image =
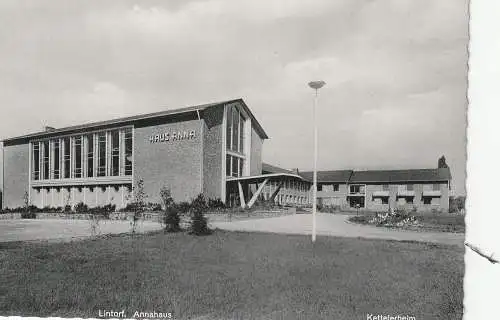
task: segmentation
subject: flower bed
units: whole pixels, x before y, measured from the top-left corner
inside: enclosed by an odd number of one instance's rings
[[[375,213],[374,215],[370,215],[356,216],[349,218],[349,221],[364,224],[386,227],[406,228],[410,228],[421,227],[423,226],[417,218],[417,217],[403,210],[388,210],[390,211],[379,213]]]
[[[403,210],[397,210],[392,212],[376,213],[350,217],[348,221],[356,223],[381,227],[395,228],[416,231],[451,232],[458,233],[465,233],[465,223],[463,215],[454,215],[443,213],[409,213]]]

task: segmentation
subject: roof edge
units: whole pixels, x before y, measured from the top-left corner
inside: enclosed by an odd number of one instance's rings
[[[48,135],[61,134],[69,131],[107,126],[118,125],[122,123],[146,120],[165,116],[176,115],[193,112],[204,110],[210,107],[229,104],[230,103],[240,102],[246,108],[252,119],[257,125],[265,136],[267,139],[267,135],[253,115],[241,97],[237,99],[234,99],[197,105],[174,109],[170,109],[156,112],[123,117],[113,119],[68,126],[49,131],[41,131],[19,136],[0,139],[0,142],[5,143],[15,142],[17,140],[36,138]]]

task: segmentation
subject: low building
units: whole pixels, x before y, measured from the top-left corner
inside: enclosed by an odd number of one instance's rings
[[[318,192],[319,204],[325,206],[334,206],[344,210],[355,210],[386,211],[390,208],[396,208],[403,207],[410,210],[414,209],[418,211],[440,211],[447,212],[449,208],[449,200],[451,177],[450,168],[436,168],[434,169],[379,170],[359,171],[350,170],[324,171],[318,171]],[[304,172],[300,174],[309,180],[312,180],[312,172]]]

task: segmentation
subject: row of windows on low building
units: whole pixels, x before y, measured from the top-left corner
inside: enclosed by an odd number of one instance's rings
[[[298,205],[303,204],[309,204],[309,198],[305,196],[289,195],[283,194],[279,194],[274,198],[274,202],[281,205],[292,204]]]
[[[349,186],[349,193],[354,194],[352,193],[365,194],[366,185],[362,184],[353,184]],[[339,184],[318,184],[318,191],[332,191],[336,192],[339,191]],[[397,185],[399,191],[414,191],[414,184],[403,184],[401,185]],[[424,184],[424,189],[428,190],[439,191],[440,189],[440,184]],[[382,184],[382,191],[390,191],[390,184]]]
[[[129,201],[132,190],[132,184],[123,184],[121,185],[101,185],[79,186],[49,187],[37,187],[33,189],[30,199],[31,203],[39,207],[43,207],[47,206],[52,207],[61,207],[67,205],[75,205],[81,202],[91,206],[99,205],[114,204],[120,206],[124,206]]]
[[[132,175],[132,162],[133,142],[132,129],[129,128],[125,129],[118,129],[65,137],[32,142],[32,156],[31,176],[33,180],[84,178],[115,176],[128,176]]]
[[[414,197],[409,196],[407,197],[398,197],[396,202],[400,204],[415,204]],[[372,197],[372,201],[377,204],[389,204],[389,197],[383,197],[379,196],[377,197]],[[422,198],[421,200],[423,204],[433,204],[439,201],[439,197],[433,197],[427,196]]]

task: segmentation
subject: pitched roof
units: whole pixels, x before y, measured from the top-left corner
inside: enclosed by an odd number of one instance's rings
[[[318,171],[317,174],[317,181],[320,182],[330,182],[347,183],[353,171],[351,170],[334,170],[332,171]],[[306,179],[310,181],[314,180],[313,179],[313,173],[312,171],[309,171],[305,172],[300,172],[300,175],[304,177]]]
[[[294,171],[288,170],[266,163],[263,162],[262,165],[262,172],[263,174],[276,173],[295,173]]]
[[[79,125],[71,126],[55,129],[48,131],[43,131],[16,137],[4,139],[3,142],[12,142],[16,140],[20,140],[43,137],[44,136],[70,132],[94,128],[104,127],[116,125],[121,125],[127,123],[132,123],[138,121],[183,114],[193,112],[202,111],[210,107],[232,103],[239,103],[243,107],[250,117],[253,125],[258,133],[263,139],[267,139],[268,137],[266,133],[243,100],[242,98],[236,99],[186,107],[139,115],[120,118],[109,120],[90,123]]]
[[[410,182],[433,181],[447,181],[451,180],[451,174],[449,168],[436,169],[417,169],[395,170],[378,170],[358,171],[354,171],[350,179],[350,183],[373,182]]]

